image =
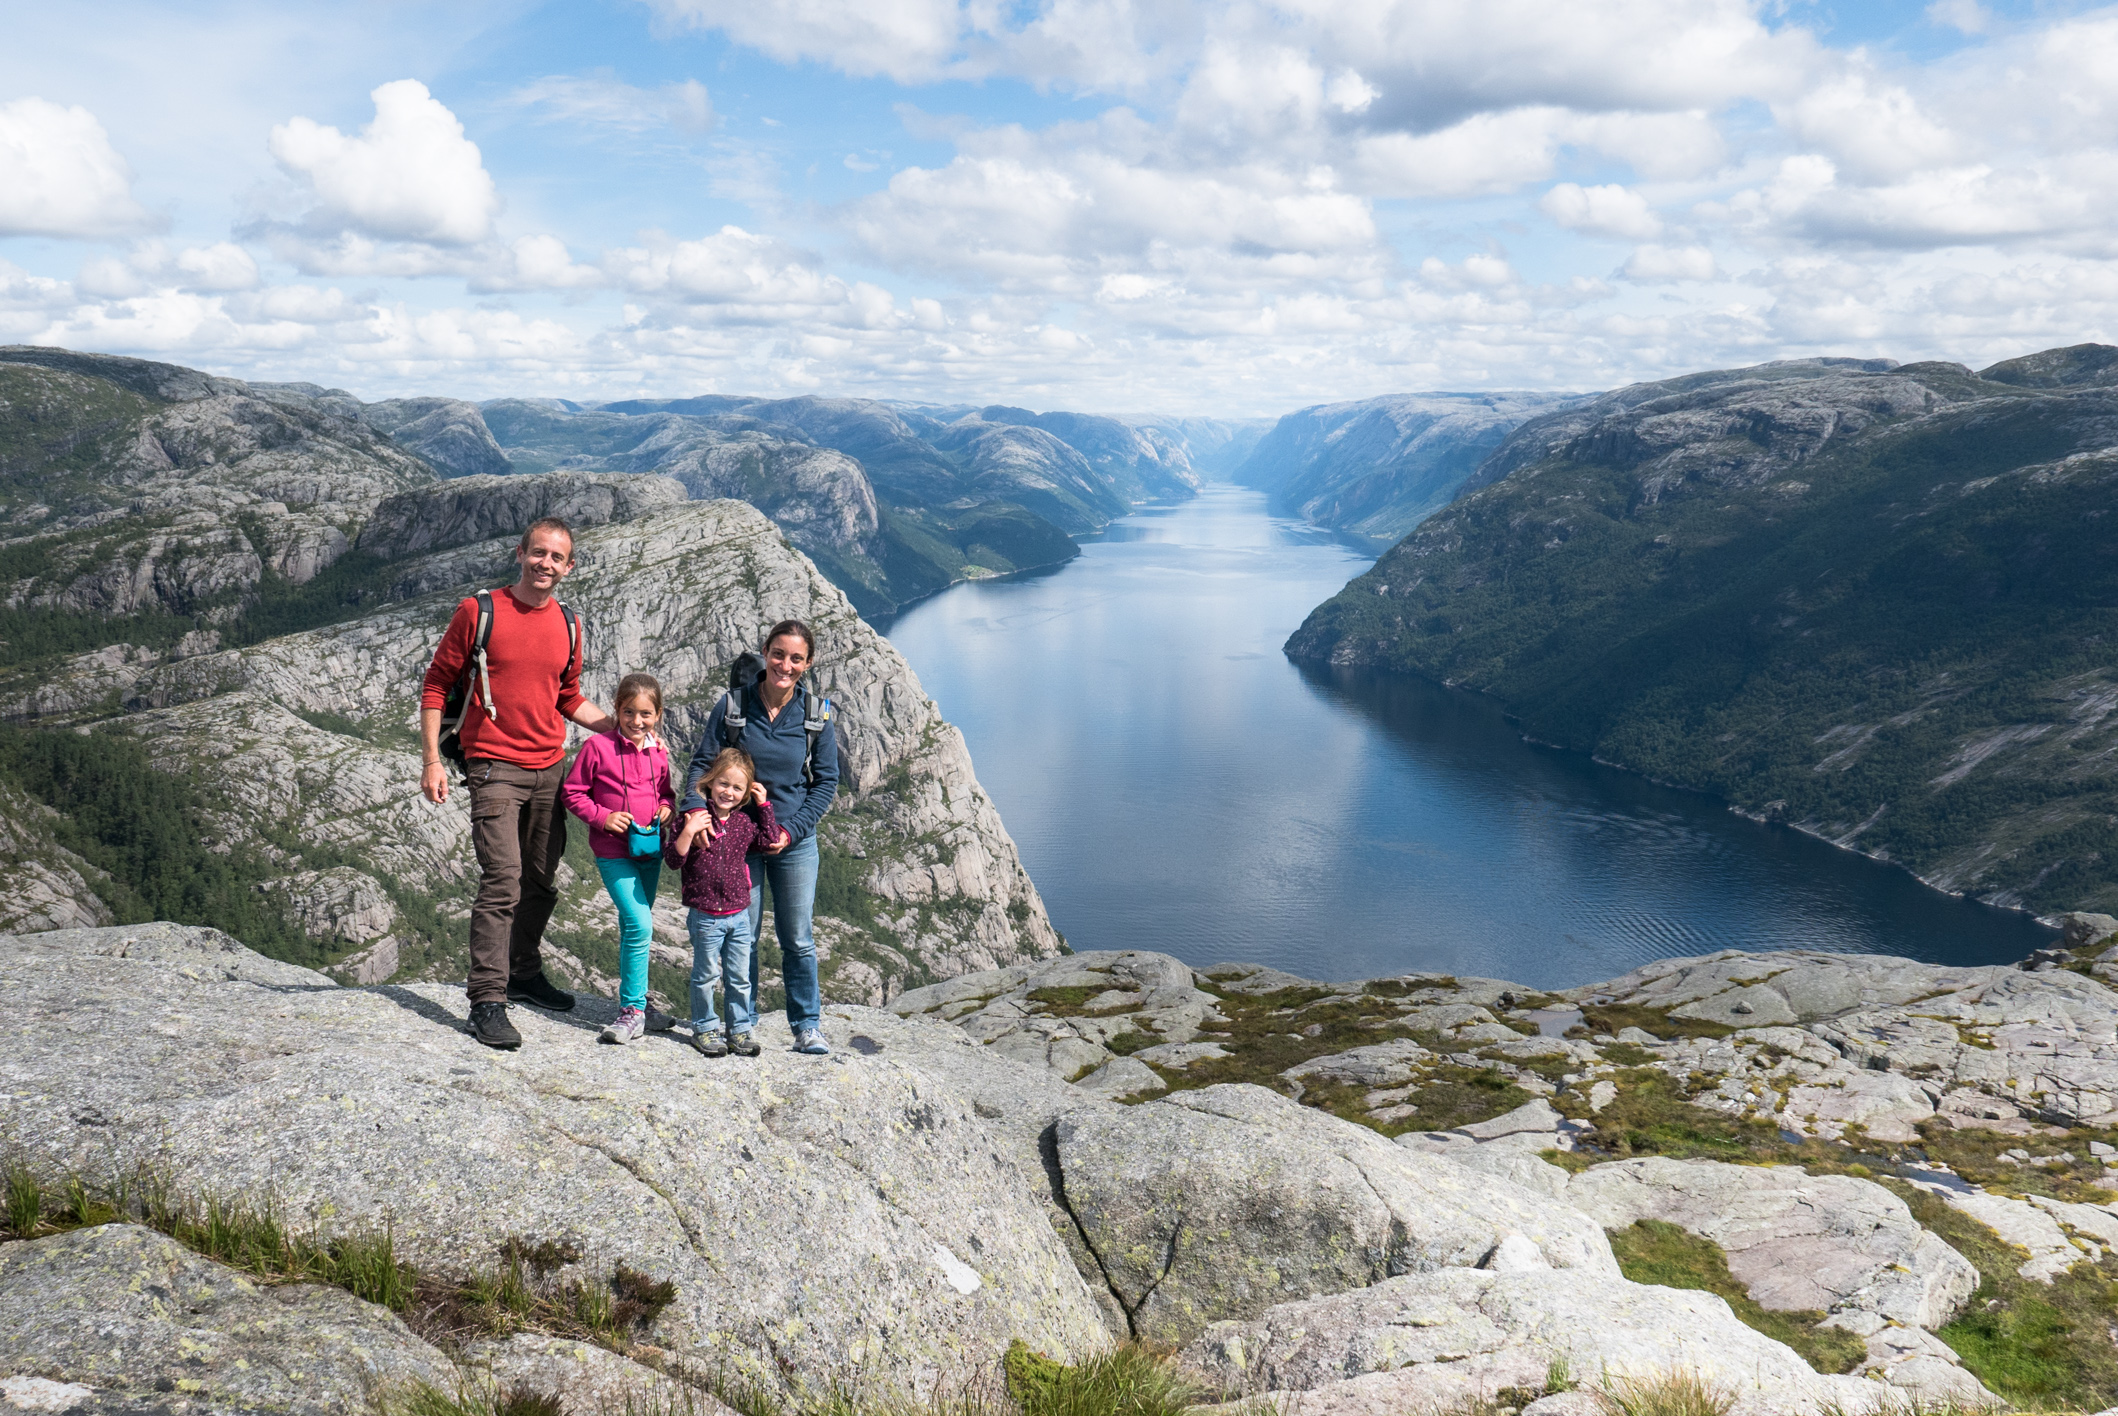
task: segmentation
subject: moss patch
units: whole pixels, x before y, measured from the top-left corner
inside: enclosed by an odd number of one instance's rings
[[[1821,1312],[1783,1312],[1763,1309],[1731,1274],[1721,1246],[1666,1222],[1642,1219],[1628,1229],[1611,1231],[1611,1245],[1626,1278],[1638,1283],[1711,1292],[1725,1299],[1736,1316],[1748,1326],[1791,1347],[1822,1374],[1846,1373],[1866,1357],[1865,1343],[1851,1332],[1817,1327],[1826,1315]]]
[[[1614,1035],[1628,1027],[1636,1027],[1662,1040],[1696,1037],[1715,1039],[1728,1037],[1736,1031],[1732,1026],[1707,1021],[1673,1017],[1667,1010],[1638,1005],[1610,1004],[1606,1005],[1583,1005],[1582,1010],[1585,1035]]]

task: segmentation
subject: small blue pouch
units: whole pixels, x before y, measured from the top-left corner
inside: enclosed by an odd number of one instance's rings
[[[628,832],[629,855],[633,857],[659,856],[662,851],[662,835],[660,825],[652,822],[646,823],[634,822]]]

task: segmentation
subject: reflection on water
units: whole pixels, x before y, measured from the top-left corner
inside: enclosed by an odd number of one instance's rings
[[[956,587],[911,610],[887,631],[950,719],[964,729],[976,763],[1059,927],[1076,948],[1155,948],[1200,965],[1226,959],[1264,962],[1312,977],[1350,978],[1417,969],[1488,975],[1551,988],[1609,977],[1654,958],[1731,948],[1884,951],[1951,964],[2019,959],[2050,936],[2031,920],[1929,892],[1908,875],[1781,828],[1747,822],[1709,801],[1522,741],[1490,703],[1416,680],[1297,672],[1279,648],[1305,614],[1369,562],[1316,530],[1265,516],[1259,494],[1216,485],[1191,502],[1134,514],[1053,572]]]

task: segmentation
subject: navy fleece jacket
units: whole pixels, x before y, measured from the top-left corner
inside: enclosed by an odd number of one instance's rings
[[[745,692],[744,711],[747,721],[738,745],[753,758],[778,824],[790,834],[790,847],[809,838],[835,797],[839,776],[835,731],[828,728],[818,738],[815,760],[815,786],[807,786],[804,775],[807,740],[803,693],[799,686],[776,720],[769,719],[755,687]],[[713,709],[683,780],[686,789],[724,746],[721,730],[727,707],[725,696]],[[687,789],[682,810],[705,809],[705,800],[699,793]]]

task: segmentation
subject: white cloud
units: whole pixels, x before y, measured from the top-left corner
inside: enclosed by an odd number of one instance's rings
[[[553,75],[540,77],[515,89],[508,98],[518,106],[537,109],[550,118],[638,133],[666,126],[688,134],[705,134],[715,126],[716,114],[707,87],[692,78],[648,91],[619,81],[607,71],[586,76]]]
[[[309,183],[320,203],[303,224],[313,230],[350,232],[385,239],[462,246],[487,239],[501,204],[477,146],[466,137],[461,122],[416,79],[386,83],[371,91],[376,117],[354,137],[299,116],[271,129],[268,147],[275,160],[290,174]]]
[[[1634,250],[1621,272],[1625,279],[1639,283],[1688,282],[1710,281],[1716,277],[1716,264],[1711,251],[1702,246],[1671,246],[1644,244]]]
[[[603,285],[607,279],[599,267],[574,262],[566,244],[554,235],[542,234],[517,238],[481,264],[470,276],[471,289],[483,291],[579,290]]]
[[[1955,29],[1966,35],[1980,35],[1991,26],[1992,17],[1977,0],[1934,0],[1926,7],[1925,14],[1930,23]]]
[[[0,103],[0,236],[40,236],[88,239],[125,234],[150,224],[149,214],[131,196],[132,173],[95,116],[84,107],[64,107],[35,96]]]
[[[1539,209],[1561,227],[1587,234],[1645,241],[1661,235],[1662,223],[1639,193],[1621,185],[1611,184],[1585,188],[1573,183],[1560,183],[1549,189],[1539,203]]]
[[[177,271],[181,272],[189,289],[208,291],[236,291],[254,288],[260,282],[260,272],[255,260],[247,250],[230,242],[220,242],[211,246],[190,248],[178,253],[173,263]]]

